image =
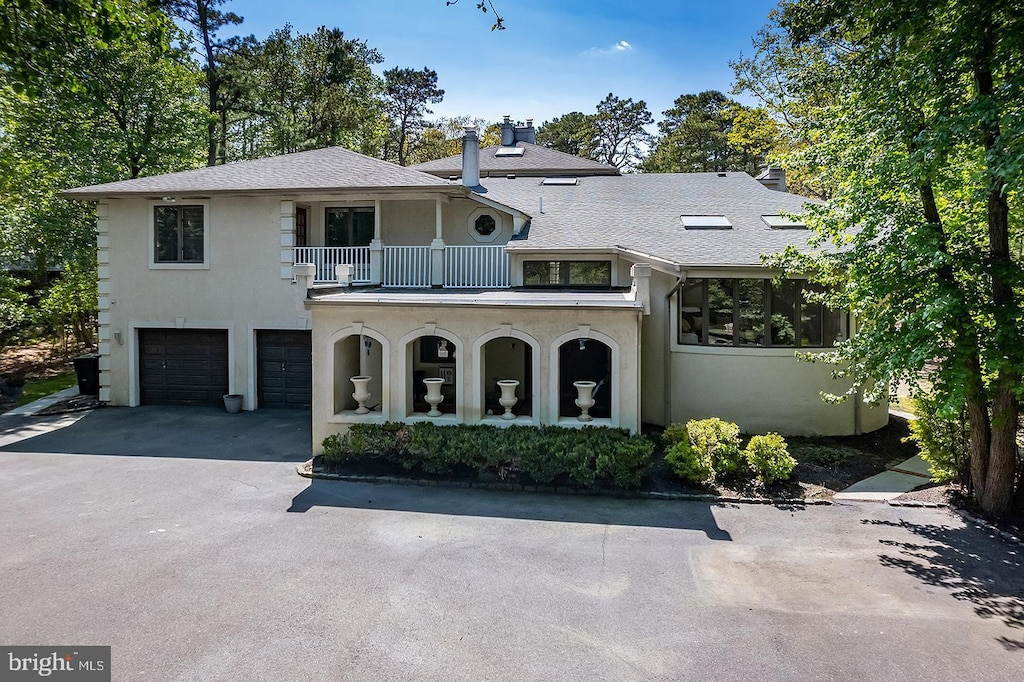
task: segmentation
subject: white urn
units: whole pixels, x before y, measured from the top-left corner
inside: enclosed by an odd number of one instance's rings
[[[444,378],[435,377],[422,379],[427,389],[427,393],[424,400],[430,405],[430,409],[426,415],[433,417],[441,416],[442,413],[436,408],[443,400],[441,393],[441,387],[444,382]]]
[[[370,394],[368,385],[372,377],[368,376],[354,376],[349,379],[353,383],[355,391],[352,395],[353,399],[357,402],[358,406],[354,413],[358,414],[366,414],[371,411],[365,406],[365,402],[370,399]]]
[[[506,410],[502,415],[502,419],[513,420],[516,418],[512,410],[518,401],[516,394],[516,390],[520,383],[518,380],[506,379],[497,381],[501,394],[498,403]]]
[[[593,391],[597,384],[592,381],[577,381],[573,383],[579,395],[575,401],[576,406],[580,408],[581,412],[577,419],[584,422],[593,420],[589,413],[589,409],[593,407],[595,403],[593,396]]]

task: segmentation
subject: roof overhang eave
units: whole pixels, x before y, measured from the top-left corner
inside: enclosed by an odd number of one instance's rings
[[[337,187],[309,187],[211,190],[207,189],[192,189],[186,190],[176,189],[155,189],[124,191],[106,191],[68,190],[57,194],[62,198],[85,201],[93,201],[105,199],[126,199],[171,196],[185,198],[196,198],[218,196],[316,195],[361,194],[400,194],[414,192],[435,192],[453,195],[459,194],[457,185],[450,184],[432,185]]]

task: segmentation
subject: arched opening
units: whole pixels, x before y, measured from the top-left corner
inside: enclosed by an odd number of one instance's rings
[[[482,356],[482,363],[480,375],[482,396],[481,404],[485,415],[499,416],[505,414],[505,409],[500,403],[502,392],[498,382],[504,380],[514,380],[520,382],[515,388],[516,404],[511,408],[513,415],[530,417],[534,415],[533,394],[534,396],[533,373],[534,352],[531,345],[516,337],[498,337],[486,342],[481,350]]]
[[[442,401],[435,408],[444,415],[456,415],[460,397],[458,389],[456,346],[453,340],[442,336],[424,335],[411,340],[407,346],[407,411],[409,415],[418,414],[428,414],[433,408],[427,399],[428,387],[424,380],[441,379],[437,382]]]
[[[573,383],[579,381],[588,381],[596,383],[591,395],[595,402],[588,412],[594,419],[611,418],[611,410],[613,390],[612,363],[612,351],[610,347],[597,339],[589,338],[577,338],[563,343],[559,348],[559,418],[574,418],[579,416],[582,410],[574,403],[579,393]]]
[[[359,382],[369,395],[362,403],[370,412],[381,412],[383,403],[383,347],[379,341],[369,336],[360,334],[352,334],[336,341],[334,345],[334,413],[355,411],[360,407],[354,395],[357,391],[353,377],[369,377],[369,381]]]

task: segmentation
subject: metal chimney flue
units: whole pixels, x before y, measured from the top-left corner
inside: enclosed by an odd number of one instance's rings
[[[471,126],[467,126],[463,137],[462,146],[462,185],[469,187],[476,187],[480,185],[480,164],[479,141],[476,127]]]

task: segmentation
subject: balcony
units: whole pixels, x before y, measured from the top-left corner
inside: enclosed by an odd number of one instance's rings
[[[342,264],[352,265],[352,284],[378,284],[385,287],[404,288],[425,288],[437,284],[450,288],[506,288],[510,282],[510,268],[509,259],[502,245],[465,246],[401,246],[365,247],[294,247],[294,263],[309,263],[315,265],[315,283],[332,283],[337,281],[336,266]]]

